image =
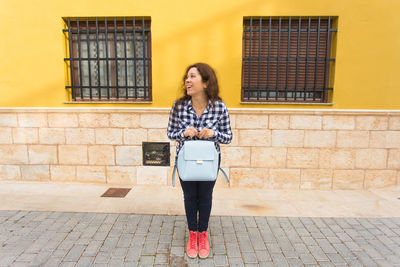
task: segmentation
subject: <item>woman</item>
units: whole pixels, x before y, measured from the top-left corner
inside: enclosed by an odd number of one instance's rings
[[[208,65],[204,63],[197,63],[187,67],[183,80],[183,86],[184,96],[175,101],[170,115],[167,133],[169,139],[178,141],[176,156],[183,145],[183,140],[187,138],[194,139],[205,139],[214,141],[217,150],[219,154],[219,163],[221,159],[219,143],[227,144],[231,142],[232,138],[229,116],[226,106],[219,96],[219,90],[217,78],[213,69]],[[212,204],[212,192],[216,181],[180,181],[184,195],[184,201],[185,209],[189,231],[189,237],[186,250],[188,256],[194,259],[198,255],[202,258],[208,257],[209,253],[209,244],[207,236],[208,225]],[[199,220],[197,220],[197,214],[199,214]]]

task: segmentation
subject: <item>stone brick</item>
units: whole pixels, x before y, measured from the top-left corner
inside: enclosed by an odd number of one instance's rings
[[[137,180],[136,171],[137,173],[136,167],[120,166],[108,166],[106,167],[107,179],[107,183],[112,184],[132,185],[136,185],[137,184]]]
[[[170,141],[167,136],[167,133],[165,129],[148,129],[147,134],[147,139],[150,142],[168,142]],[[147,140],[142,140],[142,141],[146,141]]]
[[[65,133],[65,129],[63,128],[39,128],[39,143],[42,144],[65,144],[66,142]]]
[[[124,144],[131,145],[142,145],[142,142],[147,141],[147,130],[145,129],[124,129],[123,132],[123,138]]]
[[[109,125],[109,114],[105,113],[81,113],[78,118],[79,120],[79,127],[83,128],[88,127],[108,127]]]
[[[338,131],[337,134],[337,147],[361,148],[367,148],[369,144],[369,132],[367,131]]]
[[[288,115],[270,115],[269,118],[269,129],[289,129],[289,124],[290,116]]]
[[[339,148],[334,148],[332,149],[321,149],[320,152],[319,164],[319,168],[344,169],[354,169],[355,165],[355,150],[351,149]]]
[[[13,143],[12,136],[12,130],[11,128],[7,128],[3,127],[1,128],[0,129],[0,144],[11,144]]]
[[[386,169],[387,157],[387,150],[385,149],[360,149],[356,150],[356,168],[361,169]]]
[[[235,115],[229,114],[230,124],[232,129],[235,129],[236,127],[236,116],[238,115]]]
[[[76,167],[74,166],[50,165],[50,170],[51,180],[54,181],[75,181],[76,179]]]
[[[114,128],[96,128],[95,131],[96,140],[96,144],[111,144],[118,145],[122,144],[122,129]]]
[[[137,184],[140,185],[167,185],[167,175],[168,167],[150,166],[143,166],[137,168]]]
[[[232,181],[230,172],[230,168],[225,167],[223,169],[227,175],[229,180],[229,184],[226,180],[225,176],[223,175],[222,171],[219,171],[216,182],[215,187],[216,188],[227,188],[231,187]],[[167,175],[168,185],[170,185],[170,177],[172,177],[172,171],[170,175],[169,171]],[[179,184],[178,186],[180,186]]]
[[[371,131],[370,143],[370,147],[377,148],[400,148],[400,131]]]
[[[45,113],[18,113],[18,122],[20,127],[48,127],[47,118],[47,114]]]
[[[54,145],[29,145],[28,148],[29,163],[32,164],[57,164],[58,161],[57,156],[57,147]]]
[[[363,189],[364,179],[364,170],[334,170],[333,177],[333,188],[334,190],[349,189],[354,189],[358,190]]]
[[[355,128],[355,118],[354,116],[336,115],[330,116],[332,115],[322,116],[322,125],[324,130],[354,130]]]
[[[79,127],[78,114],[74,113],[49,113],[48,115],[48,119],[49,127],[58,127],[62,128],[73,127]]]
[[[370,131],[370,136],[369,147],[372,148],[385,148],[386,146],[386,132],[384,131]]]
[[[270,169],[269,174],[269,178],[267,182],[267,188],[270,189],[299,189],[300,185],[300,170],[298,169]]]
[[[90,128],[67,128],[66,130],[65,128],[66,142],[68,144],[94,144],[95,142],[95,134],[94,129]]]
[[[240,130],[239,133],[239,144],[242,146],[270,146],[271,144],[271,131],[269,130]]]
[[[304,169],[302,170],[301,171],[301,181],[300,188],[303,189],[311,189],[328,190],[332,189],[332,183],[333,171],[330,169]]]
[[[386,134],[386,148],[400,148],[400,131],[387,131]]]
[[[117,146],[116,149],[116,161],[117,165],[142,165],[142,147],[140,146]]]
[[[390,116],[389,119],[389,130],[400,130],[400,116]],[[1,118],[0,120],[0,126],[1,124]]]
[[[22,165],[21,168],[22,180],[26,180],[47,181],[50,180],[50,174],[49,165]]]
[[[294,115],[290,116],[290,128],[293,129],[316,129],[318,130],[322,128],[322,118],[321,116],[313,115]]]
[[[230,171],[230,176],[229,176],[232,188],[233,187],[238,187],[257,188],[261,188],[265,187],[268,176],[269,171],[265,168],[231,168]]]
[[[221,149],[221,157],[222,159],[221,166],[238,167],[245,166],[249,166],[250,164],[250,148],[248,147],[226,147],[222,146]]]
[[[391,169],[396,169],[400,170],[400,149],[390,149],[388,153],[388,168]]]
[[[306,147],[320,147],[322,148],[335,147],[336,143],[336,131],[318,131],[306,130],[305,132],[304,145]]]
[[[38,128],[13,128],[12,131],[13,136],[13,140],[15,144],[37,144],[38,142]]]
[[[284,168],[286,164],[286,159],[287,149],[285,148],[273,148],[257,147],[253,147],[251,151],[251,166],[253,167],[276,168]]]
[[[88,164],[87,147],[86,145],[61,145],[60,144],[58,154],[59,152],[59,163],[62,164],[68,164],[72,165],[79,164],[77,165],[84,164]]]
[[[9,180],[16,180],[21,179],[21,174],[20,167],[15,165],[0,165],[0,179]]]
[[[356,122],[356,126],[355,129],[358,130],[386,130],[388,127],[388,117],[384,116],[356,116],[355,118]]]
[[[115,165],[114,147],[110,145],[96,145],[92,146],[89,146],[88,148],[89,164],[92,165]]]
[[[0,127],[17,127],[17,114],[13,113],[1,113],[0,116]]]
[[[318,149],[296,148],[289,148],[287,152],[287,167],[290,168],[318,168],[319,158],[319,151]]]
[[[365,185],[366,189],[373,188],[382,188],[384,187],[395,186],[397,182],[397,174],[396,170],[366,170],[365,177]]]
[[[27,164],[28,162],[28,152],[27,145],[1,145],[0,148],[0,164]]]
[[[169,117],[169,115],[165,114],[141,114],[140,117],[140,124],[142,128],[162,128],[166,129],[168,125]]]
[[[139,114],[123,113],[111,113],[110,116],[110,126],[113,127],[123,127],[134,128],[138,128],[140,124],[140,118]]]
[[[268,128],[268,115],[236,115],[236,128],[239,129],[251,129],[264,128],[262,129]]]
[[[277,147],[303,147],[304,145],[304,130],[272,130],[272,146]]]
[[[228,144],[228,146],[233,147],[239,146],[239,138],[240,140],[239,132],[241,131],[237,130],[232,130],[232,139],[230,144]]]
[[[77,181],[82,182],[99,182],[104,183],[106,182],[105,167],[103,166],[77,166]]]

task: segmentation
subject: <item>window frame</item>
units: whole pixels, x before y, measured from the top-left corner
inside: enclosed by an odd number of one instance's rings
[[[65,88],[68,93],[68,99],[67,103],[99,102],[122,103],[132,102],[137,103],[152,103],[152,64],[151,41],[151,17],[67,17],[63,19],[65,27],[63,31],[67,48],[65,62],[67,70],[67,84]],[[89,48],[90,36],[95,34],[96,38],[96,51],[97,57],[91,57]],[[117,34],[123,34],[124,39],[119,41],[123,43],[123,57],[116,56],[117,51],[116,46],[118,42]],[[101,75],[99,66],[100,62],[105,62],[107,67],[105,68],[107,81],[105,85],[100,83]],[[89,85],[84,85],[83,79],[81,62],[86,60],[87,66],[86,72],[89,77]],[[105,53],[105,57],[99,57],[99,38],[102,33],[104,35]],[[134,69],[134,73],[133,86],[128,85],[128,62]],[[143,86],[138,83],[139,80],[136,73],[142,62],[143,78]],[[127,57],[127,42],[133,42],[133,57]],[[143,42],[142,48],[143,57],[136,57],[137,49],[136,42]],[[98,73],[92,78],[92,73],[90,68],[93,62],[97,63]],[[82,45],[87,45],[87,57],[79,57]],[[118,72],[118,67],[121,63],[125,66],[125,70],[122,74]],[[119,85],[118,81],[121,76],[125,81],[124,85]],[[89,90],[89,97],[83,96],[85,88]],[[95,79],[99,80],[97,85],[93,85],[91,81]],[[133,33],[132,41],[126,37]],[[85,36],[87,40],[81,40],[80,36]],[[102,90],[106,90],[106,95],[102,94]],[[125,95],[121,96],[120,92],[125,92]],[[140,92],[143,92],[143,97],[139,96]],[[92,96],[97,92],[98,97]],[[141,37],[141,41],[135,39]]]
[[[272,104],[276,103],[299,104],[329,104],[332,98],[337,26],[338,17],[332,16],[285,16],[249,16],[243,18],[242,53],[241,88],[241,103],[255,103]],[[299,57],[299,51],[304,52],[304,40],[306,40],[307,56]],[[299,71],[299,66],[306,68],[305,73]],[[311,77],[313,81],[312,86],[306,84]],[[304,88],[300,86],[300,78],[303,78]],[[308,54],[314,47],[313,58]],[[319,46],[322,41],[326,42],[325,46]],[[290,88],[289,84],[296,84]],[[305,97],[312,94],[312,98]],[[291,28],[294,24],[297,28]],[[312,47],[311,42],[316,46]],[[321,50],[324,54],[319,54]],[[317,93],[321,97],[316,97]],[[325,37],[323,41],[321,36]]]

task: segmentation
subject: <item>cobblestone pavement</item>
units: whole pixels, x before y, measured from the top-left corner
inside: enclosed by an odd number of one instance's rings
[[[177,266],[313,266],[330,266],[339,265],[362,266],[400,266],[400,218],[313,218],[212,216],[210,220],[209,234],[211,238],[211,253],[208,259],[190,259],[185,256],[184,247],[187,240],[186,218],[181,216],[132,215],[128,214],[82,213],[9,211],[0,211],[0,266]]]

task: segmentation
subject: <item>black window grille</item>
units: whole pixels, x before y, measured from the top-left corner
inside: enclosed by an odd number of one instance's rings
[[[308,102],[327,103],[330,96],[329,94],[333,89],[329,78],[335,61],[333,44],[335,40],[337,29],[333,27],[336,23],[336,17],[249,17],[244,19],[242,75],[242,102]]]
[[[150,19],[143,17],[129,17],[80,18],[64,18],[66,27],[63,31],[68,47],[68,57],[64,59],[67,65],[69,79],[67,87],[71,101],[152,101],[151,42]]]

